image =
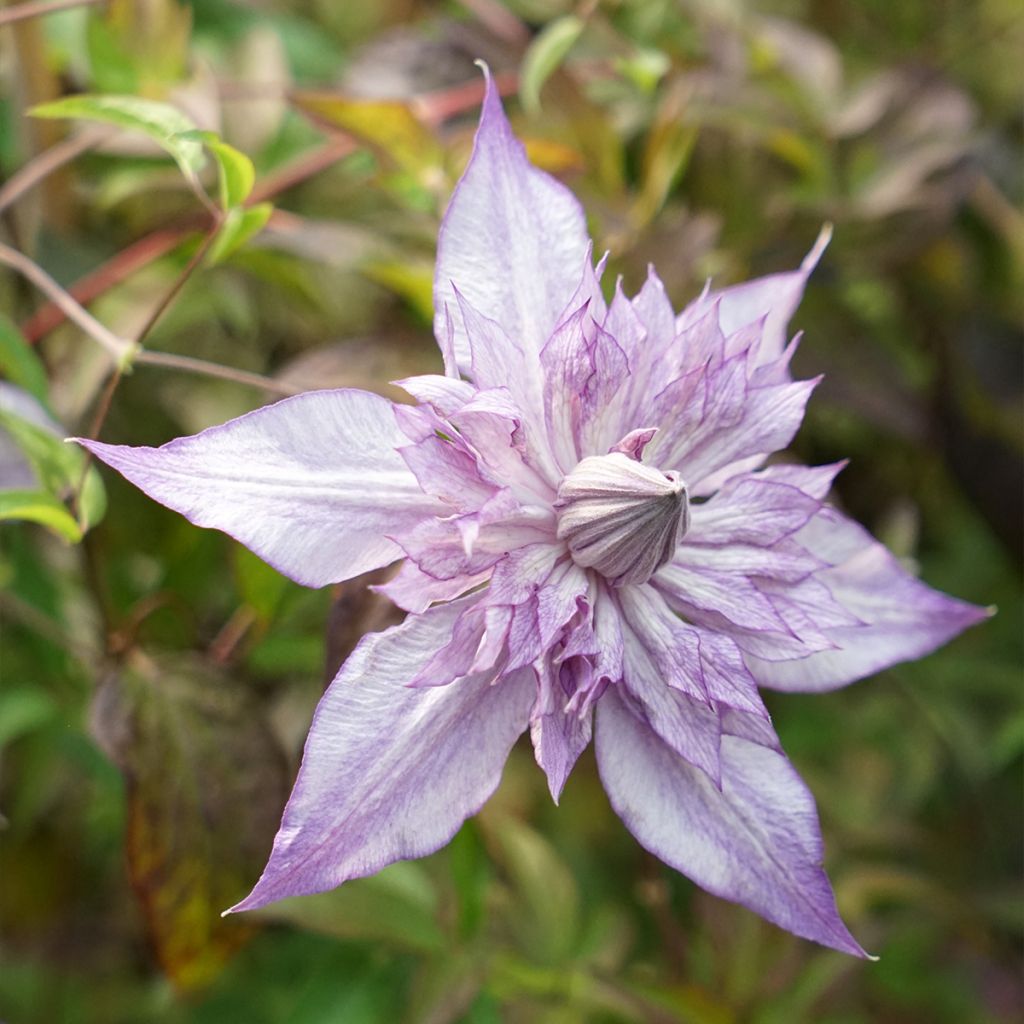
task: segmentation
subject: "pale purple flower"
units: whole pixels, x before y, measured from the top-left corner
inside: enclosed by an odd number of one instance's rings
[[[442,847],[497,787],[509,749],[526,729],[555,800],[580,753],[594,737],[599,773],[614,808],[641,845],[712,893],[739,902],[796,934],[856,955],[864,954],[841,921],[827,877],[813,798],[782,751],[757,687],[822,692],[931,651],[987,613],[940,594],[908,575],[887,550],[824,501],[839,466],[765,465],[795,434],[816,381],[793,381],[786,330],[824,239],[797,270],[703,295],[675,315],[653,270],[637,296],[603,299],[581,208],[565,187],[529,164],[489,83],[473,155],[447,211],[439,242],[435,290],[436,331],[447,372],[400,382],[417,404],[401,406],[356,389],[307,393],[154,450],[81,442],[151,496],[202,526],[221,528],[301,584],[317,588],[405,558],[396,576],[380,589],[409,613],[402,625],[364,637],[327,691],[314,716],[300,772],[264,875],[236,911],[331,887]]]

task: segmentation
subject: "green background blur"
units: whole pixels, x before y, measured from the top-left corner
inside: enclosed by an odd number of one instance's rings
[[[7,1024],[280,1024],[726,1022],[1014,1022],[1022,1012],[1021,769],[1024,735],[1021,693],[1022,304],[1024,293],[1020,99],[1024,25],[1015,0],[591,0],[377,1],[115,0],[0,28],[0,176],[5,180],[77,128],[24,117],[27,107],[71,92],[121,93],[172,103],[255,161],[257,198],[276,204],[265,228],[218,260],[205,257],[146,335],[146,347],[271,376],[279,389],[349,385],[387,390],[386,381],[440,366],[430,336],[430,281],[438,219],[468,153],[481,90],[473,58],[489,60],[533,159],[566,180],[584,202],[598,251],[612,250],[606,281],[637,288],[653,261],[678,307],[702,287],[796,266],[826,220],[836,233],[793,324],[806,332],[797,374],[826,373],[794,450],[812,464],[851,457],[834,497],[934,585],[1000,613],[934,656],[827,696],[767,695],[783,743],[819,799],[829,870],[847,923],[879,963],[862,963],[794,938],[703,892],[641,851],[609,809],[586,755],[554,808],[525,743],[515,750],[498,794],[443,852],[327,893],[222,921],[217,914],[249,890],[266,857],[313,708],[327,679],[362,632],[388,624],[394,614],[357,583],[315,593],[286,582],[222,535],[194,528],[106,472],[107,515],[75,545],[30,522],[0,525],[0,1019]],[[95,144],[19,193],[0,215],[1,240],[31,256],[121,337],[135,337],[168,296],[208,232],[208,215],[173,164],[137,133]],[[27,282],[0,271],[4,375],[40,396],[64,431],[148,445],[222,421],[274,397],[271,390],[145,364],[117,379],[102,348],[60,318]]]

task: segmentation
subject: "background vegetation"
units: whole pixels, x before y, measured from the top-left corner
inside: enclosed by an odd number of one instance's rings
[[[6,245],[0,279],[0,571],[3,632],[0,720],[0,1018],[9,1024],[279,1024],[725,1022],[1003,1022],[1022,1013],[1021,762],[1021,328],[1024,274],[1019,103],[1023,22],[1014,0],[471,0],[338,3],[327,0],[110,0],[31,19],[0,7],[0,241]],[[845,919],[879,963],[861,963],[798,940],[700,891],[641,851],[609,809],[586,756],[554,809],[527,747],[515,750],[499,794],[444,852],[323,894],[222,921],[217,914],[246,892],[263,865],[316,698],[353,641],[394,614],[355,584],[315,593],[288,583],[220,534],[195,529],[110,474],[88,470],[58,438],[69,432],[132,444],[163,443],[307,386],[370,386],[440,365],[430,338],[430,280],[438,221],[469,148],[481,89],[473,58],[491,62],[534,160],[566,179],[585,203],[598,246],[633,289],[654,261],[678,305],[703,286],[795,266],[826,219],[837,231],[795,323],[806,332],[798,373],[826,373],[795,451],[810,463],[851,457],[835,498],[937,586],[1001,613],[934,656],[829,696],[769,696],[781,738],[819,799],[831,872]],[[18,251],[70,290],[110,332],[106,348],[67,318]],[[27,117],[27,109],[75,93],[126,95],[167,106],[49,108],[62,119]],[[223,380],[196,359],[254,374]]]

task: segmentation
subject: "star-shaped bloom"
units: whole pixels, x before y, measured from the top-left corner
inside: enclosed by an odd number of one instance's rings
[[[582,750],[594,740],[598,769],[612,805],[641,845],[715,895],[736,901],[796,934],[849,953],[864,954],[841,920],[822,863],[822,844],[813,798],[783,752],[758,689],[825,691],[932,650],[986,615],[983,610],[939,594],[910,576],[882,545],[824,501],[840,464],[813,468],[765,461],[793,439],[816,381],[793,381],[786,330],[824,239],[798,270],[703,294],[677,315],[653,270],[637,296],[603,298],[580,205],[563,185],[530,165],[489,82],[474,151],[440,230],[435,287],[436,331],[446,371],[399,382],[416,404],[398,405],[360,390],[318,391],[291,398],[156,449],[81,442],[152,497],[203,526],[224,530],[298,583],[320,587],[402,560],[383,592],[409,614],[401,625],[364,637],[321,699],[268,865],[240,910],[331,887],[442,847],[495,790],[511,747],[526,730],[555,800]]]

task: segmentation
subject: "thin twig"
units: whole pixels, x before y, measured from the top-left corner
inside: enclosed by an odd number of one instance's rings
[[[142,350],[137,353],[133,360],[134,365],[142,364],[168,367],[186,372],[228,380],[284,396],[293,396],[307,389],[258,374],[221,365],[197,358],[164,352]]]
[[[191,216],[177,226],[158,229],[127,247],[100,266],[74,283],[68,291],[80,303],[88,303],[174,249],[192,233],[208,222],[203,217]],[[315,175],[353,152],[357,146],[351,140],[338,138],[300,156],[296,160],[258,182],[247,201],[248,205],[268,200]],[[22,334],[30,344],[35,344],[66,320],[64,312],[55,302],[39,310],[21,325]]]
[[[216,237],[223,219],[218,212],[218,217],[207,233],[202,242],[193,254],[173,285],[150,315],[136,337],[135,341],[137,345],[141,346],[155,325],[180,292],[205,257]]]
[[[97,439],[112,403],[113,397],[123,375],[122,367],[116,367],[107,380],[96,411],[86,436],[93,439]],[[85,465],[82,475],[76,486],[74,493],[79,495],[84,485],[84,478],[89,465]],[[86,463],[91,461],[92,453],[86,451]]]
[[[132,351],[132,343],[115,335],[97,320],[37,264],[21,253],[0,242],[0,261],[18,272],[33,284],[61,309],[66,318],[71,320],[96,341],[119,363]]]
[[[358,147],[353,139],[346,137],[337,137],[329,140],[323,145],[301,155],[293,161],[276,171],[272,172],[256,183],[246,202],[247,207],[273,198],[294,186],[303,182],[347,156],[351,155]]]
[[[203,218],[190,217],[177,226],[159,229],[132,244],[72,285],[68,291],[80,304],[89,302],[172,250],[190,234],[203,226]],[[355,151],[357,143],[348,137],[334,137],[315,149],[301,155],[292,162],[257,182],[245,205],[251,205],[271,199],[321,172]],[[483,91],[482,83],[473,83],[416,98],[417,113],[429,123],[435,125],[480,102]],[[67,316],[57,303],[52,303],[38,311],[21,325],[23,336],[33,345],[62,323]],[[495,82],[502,95],[515,91],[517,80],[513,74],[498,74]]]
[[[250,605],[243,605],[238,607],[218,633],[209,649],[209,654],[212,661],[223,666],[229,662],[238,646],[252,627],[258,621],[256,613]]]
[[[64,622],[56,622],[29,602],[19,597],[10,589],[0,590],[0,622],[6,619],[17,622],[44,637],[57,648],[65,650],[85,664],[95,664],[100,652],[77,638]]]
[[[140,353],[143,344],[156,323],[200,264],[215,238],[220,226],[220,214],[217,222],[211,227],[203,241],[161,301],[150,315],[135,337],[136,356]],[[98,438],[110,409],[113,397],[123,375],[123,367],[119,365],[115,369],[105,388],[88,436],[94,439]],[[80,493],[85,481],[85,476],[92,457],[91,453],[87,453],[83,474],[75,493]]]
[[[461,0],[461,4],[498,38],[516,47],[524,47],[530,41],[530,31],[523,21],[496,0]]]
[[[88,151],[114,133],[109,127],[101,127],[91,127],[48,148],[16,171],[0,189],[0,212],[6,208],[37,185],[51,173]]]
[[[77,7],[95,5],[105,0],[32,0],[0,11],[0,27],[22,20],[46,15]]]
[[[81,304],[88,303],[174,249],[201,226],[199,218],[190,218],[183,226],[159,229],[129,245],[105,263],[76,281],[69,289],[71,296]],[[35,344],[61,324],[67,318],[56,302],[43,307],[21,324],[21,332],[30,344]]]

